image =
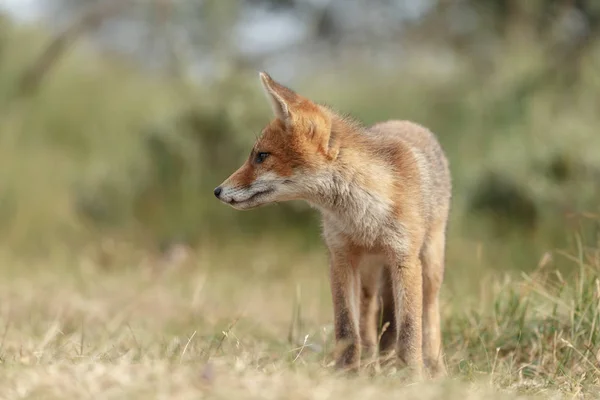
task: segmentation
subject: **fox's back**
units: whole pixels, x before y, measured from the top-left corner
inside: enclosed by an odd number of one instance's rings
[[[441,217],[445,219],[448,213],[451,194],[451,180],[448,161],[435,135],[428,129],[418,124],[409,121],[392,120],[374,124],[368,129],[369,135],[373,135],[380,153],[385,154],[393,153],[397,155],[393,163],[406,165],[406,161],[400,158],[411,158],[409,164],[415,165],[419,173],[418,181],[413,183],[414,190],[420,192],[422,199],[422,205],[427,216],[436,219]],[[392,150],[400,148],[399,152]]]

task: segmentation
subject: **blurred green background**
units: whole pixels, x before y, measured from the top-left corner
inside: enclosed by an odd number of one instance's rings
[[[253,240],[292,241],[298,248],[321,249],[318,214],[303,204],[290,203],[240,213],[216,201],[211,190],[244,161],[258,132],[272,116],[256,75],[260,69],[304,95],[356,116],[367,124],[386,119],[409,119],[428,126],[437,134],[451,162],[454,194],[448,249],[449,269],[470,272],[453,275],[457,282],[476,278],[478,269],[533,270],[548,249],[575,248],[576,240],[597,246],[600,203],[600,3],[592,0],[426,0],[317,0],[91,1],[3,1],[0,33],[0,238],[6,250],[22,256],[43,256],[56,251],[76,252],[109,239],[163,253],[177,243],[194,248]]]

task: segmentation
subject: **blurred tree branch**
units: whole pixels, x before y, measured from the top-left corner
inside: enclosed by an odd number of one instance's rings
[[[111,1],[99,1],[89,6],[79,18],[66,29],[52,39],[52,40],[36,60],[24,72],[19,81],[17,91],[17,97],[29,96],[36,92],[40,86],[43,79],[69,47],[74,42],[87,32],[97,28],[107,18],[119,13],[126,7],[131,5],[133,1],[127,0],[115,0]]]
[[[175,6],[172,0],[156,0],[154,5],[155,11],[157,15],[159,27],[165,39],[170,60],[169,64],[169,68],[172,74],[178,79],[184,79],[187,77],[185,57],[184,53],[180,46],[176,36],[171,28],[170,24],[173,14]]]
[[[549,53],[557,63],[556,69],[562,72],[571,69],[576,73],[578,61],[585,54],[598,31],[600,9],[598,0],[550,0],[526,2],[515,0],[433,0],[430,6],[406,6],[413,2],[389,0],[355,0],[351,2],[340,0],[305,1],[301,0],[205,0],[196,2],[184,0],[47,0],[49,9],[55,10],[59,18],[76,21],[55,37],[43,52],[22,75],[18,88],[19,96],[35,93],[44,78],[68,47],[81,36],[92,31],[95,39],[108,41],[109,46],[127,46],[128,55],[134,55],[146,65],[158,65],[182,82],[200,71],[206,71],[218,80],[226,79],[241,70],[263,68],[265,64],[291,56],[308,55],[317,64],[322,61],[343,62],[344,57],[355,53],[392,52],[403,44],[407,47],[438,46],[469,57],[483,73],[493,66],[492,54],[500,41],[524,35],[535,36],[543,46],[550,45]],[[245,38],[240,37],[237,28],[262,17],[266,23],[272,18],[292,18],[302,25],[302,38],[276,48],[268,46],[247,51]],[[141,15],[114,15],[130,4],[143,5]],[[148,45],[143,47],[135,43],[140,32],[147,33]],[[110,17],[111,29],[95,29]],[[555,39],[557,34],[570,37],[566,40]],[[75,12],[82,14],[74,19]]]

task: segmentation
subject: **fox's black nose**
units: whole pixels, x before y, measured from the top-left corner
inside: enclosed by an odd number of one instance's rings
[[[218,198],[220,195],[222,191],[222,189],[220,186],[214,189],[214,195]]]

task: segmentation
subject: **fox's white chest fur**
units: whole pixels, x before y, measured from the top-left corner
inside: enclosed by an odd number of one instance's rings
[[[341,245],[349,240],[355,245],[366,248],[382,247],[407,247],[406,237],[403,233],[404,227],[393,215],[393,203],[389,198],[376,190],[370,190],[362,185],[359,180],[354,180],[334,173],[324,174],[316,179],[312,178],[310,184],[313,200],[309,203],[321,211],[323,222],[323,228],[325,239],[329,245]],[[381,179],[386,179],[384,174]]]

